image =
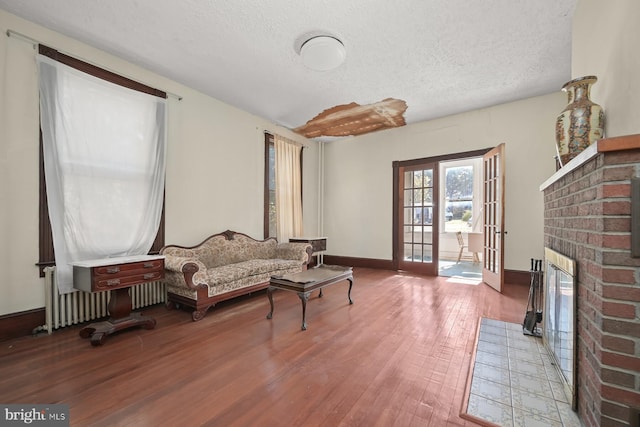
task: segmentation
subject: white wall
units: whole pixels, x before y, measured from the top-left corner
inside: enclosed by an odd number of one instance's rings
[[[168,159],[166,183],[166,242],[187,245],[197,244],[208,235],[228,229],[233,229],[261,239],[263,232],[263,212],[264,130],[280,134],[305,144],[304,155],[304,201],[305,229],[314,235],[317,230],[317,145],[287,130],[141,68],[0,10],[0,182],[0,315],[42,307],[44,303],[43,281],[35,264],[38,260],[38,97],[36,82],[35,52],[30,43],[5,35],[8,28],[48,45],[154,87],[183,96],[183,101],[169,98],[168,143]]]
[[[288,130],[271,126],[266,122],[214,99],[183,88],[180,93],[185,97],[182,101],[172,101],[169,111],[169,144],[166,187],[166,242],[187,245],[197,244],[211,234],[229,229],[244,232],[256,238],[263,238],[264,171],[264,128],[304,143],[303,176],[303,189],[305,229],[314,235],[317,227],[317,144],[295,135]]]
[[[605,136],[610,137],[636,134],[640,134],[640,54],[638,48],[640,44],[640,0],[616,0],[612,2],[603,2],[599,0],[578,0],[573,22],[572,78],[588,75],[596,75],[598,79],[591,92],[593,101],[601,105],[605,111]]]
[[[328,238],[327,253],[333,255],[391,260],[392,256],[392,162],[488,148],[505,143],[506,178],[505,217],[507,236],[505,242],[505,269],[528,270],[530,258],[543,258],[543,197],[538,186],[555,172],[555,119],[566,103],[564,94],[560,90],[556,93],[375,133],[327,143],[325,150],[325,174],[324,233]]]

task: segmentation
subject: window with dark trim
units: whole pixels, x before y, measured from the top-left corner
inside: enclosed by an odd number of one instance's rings
[[[272,237],[276,237],[276,198],[275,175],[275,145],[273,135],[265,132],[265,165],[264,188],[264,238]]]
[[[277,231],[276,212],[277,214],[276,201],[275,166],[275,146],[274,137],[272,134],[265,132],[265,152],[264,159],[265,159],[264,174],[264,238],[272,237],[276,237]],[[302,183],[303,169],[303,153],[301,150],[300,155],[300,174]]]
[[[52,48],[39,44],[39,53],[90,75],[133,90],[163,98],[167,97],[166,93],[157,89],[150,87],[112,72],[64,54]],[[40,132],[39,177],[39,260],[37,264],[40,270],[40,277],[44,277],[43,267],[55,266],[55,256],[50,221],[49,217],[46,190],[46,184],[44,176],[44,162],[42,142],[42,136]],[[165,235],[165,212],[163,199],[162,214],[158,231],[152,247],[149,254],[157,254],[164,245]]]

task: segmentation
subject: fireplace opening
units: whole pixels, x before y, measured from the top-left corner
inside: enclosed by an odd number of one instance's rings
[[[545,302],[543,332],[543,342],[560,374],[564,387],[565,393],[573,409],[576,410],[577,402],[576,394],[577,386],[577,338],[575,329],[576,321],[576,302],[577,298],[576,283],[576,261],[549,248],[545,248]]]

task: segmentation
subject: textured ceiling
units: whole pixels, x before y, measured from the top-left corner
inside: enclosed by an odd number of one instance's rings
[[[576,0],[349,0],[180,0],[0,0],[0,8],[137,64],[270,121],[291,129],[298,128],[325,110],[350,103],[373,104],[389,97],[407,102],[405,120],[407,124],[556,91],[570,78],[572,18]],[[296,52],[305,34],[327,32],[341,39],[347,50],[346,61],[335,70],[319,72],[307,69]]]

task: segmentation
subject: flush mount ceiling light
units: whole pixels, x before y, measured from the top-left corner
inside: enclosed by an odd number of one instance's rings
[[[346,50],[344,44],[338,39],[332,36],[326,35],[318,35],[310,38],[303,42],[300,48],[299,53],[305,66],[316,71],[327,71],[335,68],[342,64],[346,56]]]

